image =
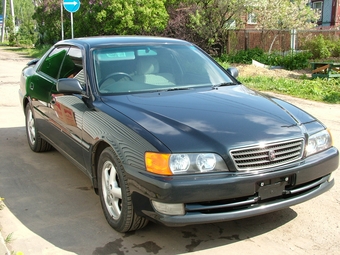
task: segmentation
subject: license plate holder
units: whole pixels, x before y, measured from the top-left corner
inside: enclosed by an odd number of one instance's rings
[[[257,191],[260,198],[262,200],[270,198],[282,196],[284,193],[285,187],[291,183],[292,177],[290,176],[288,177],[280,178],[263,181],[258,183],[258,187]]]
[[[258,190],[258,194],[261,199],[262,200],[275,197],[282,196],[286,186],[287,182],[276,182],[276,183],[264,185],[265,186],[260,186]]]

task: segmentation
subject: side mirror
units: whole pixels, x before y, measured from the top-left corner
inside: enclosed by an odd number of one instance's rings
[[[36,58],[32,60],[27,63],[27,66],[31,66],[36,64],[40,59],[38,58]]]
[[[69,78],[63,78],[59,79],[56,85],[56,88],[59,93],[64,94],[81,94],[84,92],[82,87],[80,83],[77,79]]]
[[[233,67],[229,67],[227,70],[227,72],[235,78],[237,78],[239,74],[239,72],[237,68]]]

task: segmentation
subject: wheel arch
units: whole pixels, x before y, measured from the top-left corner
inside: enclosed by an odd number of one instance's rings
[[[95,144],[92,151],[91,161],[92,163],[91,168],[92,176],[92,180],[95,193],[98,195],[98,182],[97,173],[97,169],[99,158],[102,152],[105,148],[109,147],[113,148],[107,142],[102,140]]]
[[[25,111],[27,104],[29,104],[30,101],[28,97],[24,97],[23,100],[22,104],[23,110],[24,114],[25,112]]]

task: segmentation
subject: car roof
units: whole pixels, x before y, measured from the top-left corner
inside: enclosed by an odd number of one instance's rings
[[[67,44],[82,45],[85,47],[93,48],[104,47],[111,45],[132,44],[142,45],[163,44],[182,44],[191,45],[191,43],[183,40],[171,38],[162,37],[148,36],[98,36],[94,37],[87,37],[71,39],[66,40],[58,42],[56,45]]]

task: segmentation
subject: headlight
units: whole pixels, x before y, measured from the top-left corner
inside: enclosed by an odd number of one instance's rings
[[[332,145],[332,138],[330,133],[328,129],[322,131],[312,135],[309,137],[308,142],[306,148],[306,156],[309,156],[313,154],[321,151],[331,147]]]
[[[145,162],[147,171],[158,174],[164,175],[168,175],[198,173],[209,172],[228,171],[227,167],[224,162],[222,158],[218,155],[213,153],[192,153],[170,154],[166,154],[150,152],[145,153]]]

